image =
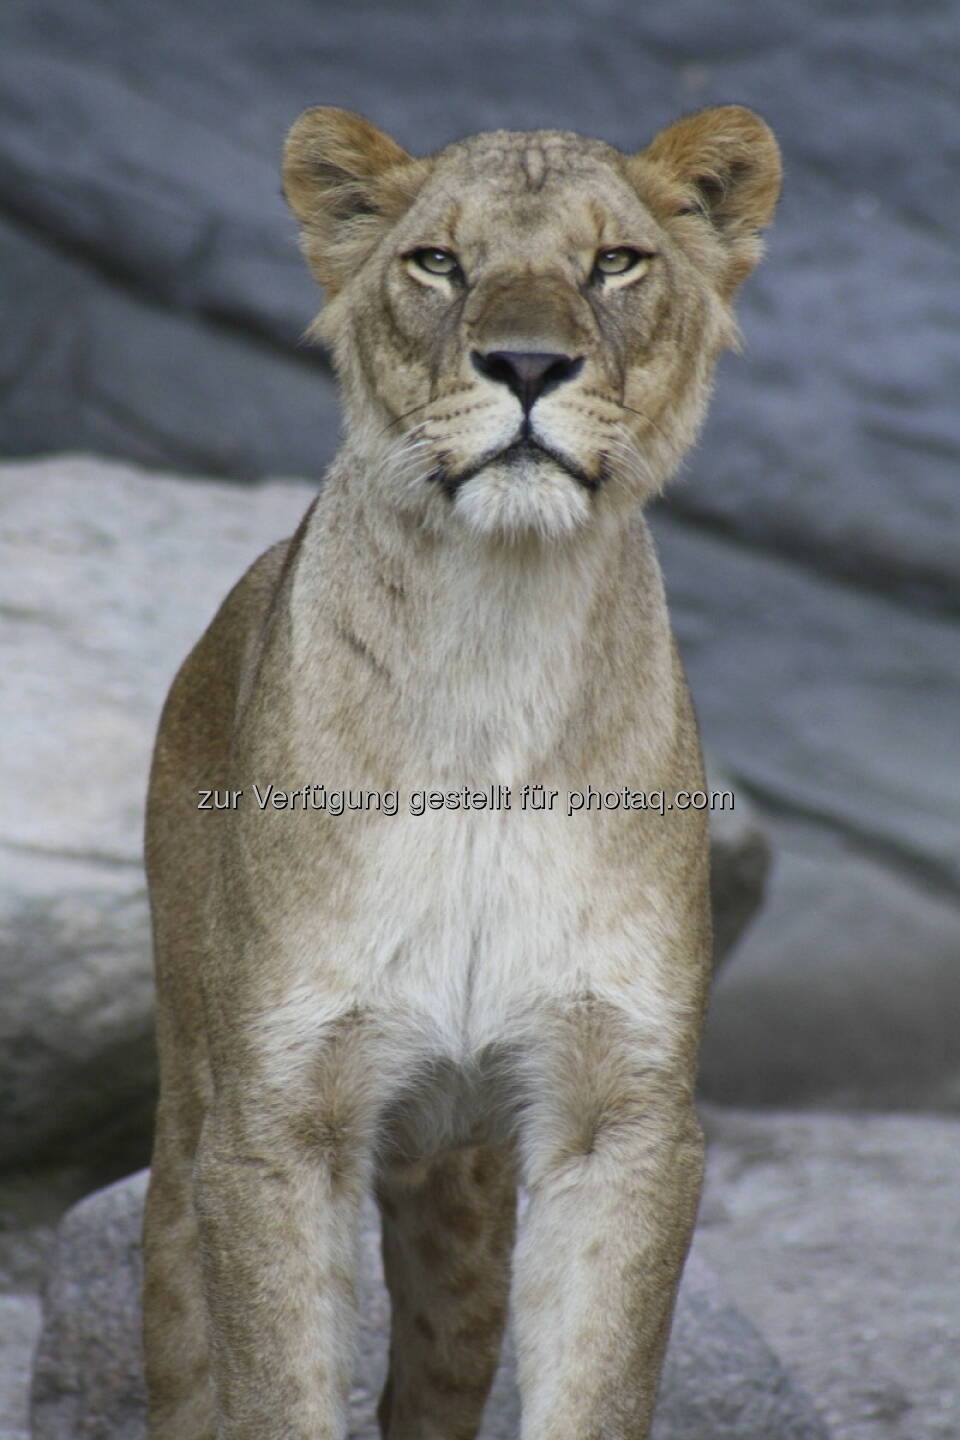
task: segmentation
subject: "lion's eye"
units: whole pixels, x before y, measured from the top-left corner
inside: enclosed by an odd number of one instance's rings
[[[615,247],[599,251],[596,256],[594,266],[594,277],[617,276],[624,274],[638,267],[642,262],[649,261],[652,257],[651,252],[644,252],[631,247]]]
[[[440,248],[424,247],[413,251],[408,258],[412,260],[418,267],[430,274],[441,276],[453,276],[459,273],[460,269],[457,259],[451,252]]]

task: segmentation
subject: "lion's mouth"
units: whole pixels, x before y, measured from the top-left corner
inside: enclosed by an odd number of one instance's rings
[[[483,454],[477,461],[465,468],[457,471],[442,463],[429,474],[428,480],[439,485],[452,500],[458,490],[491,464],[519,464],[523,461],[548,459],[581,486],[591,492],[598,490],[607,477],[607,462],[605,454],[600,456],[597,472],[593,475],[571,458],[528,432],[522,432],[506,446],[493,449]]]

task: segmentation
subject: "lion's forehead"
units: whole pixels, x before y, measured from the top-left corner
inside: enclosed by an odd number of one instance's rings
[[[438,157],[439,164],[455,169],[466,183],[495,181],[500,187],[517,189],[525,193],[572,178],[582,182],[591,177],[610,176],[617,160],[617,152],[602,142],[579,136],[571,132],[545,131],[499,131],[482,133],[451,146]]]
[[[617,230],[645,228],[654,222],[619,168],[617,152],[607,145],[564,132],[540,131],[536,132],[491,132],[463,141],[443,151],[408,220],[414,225],[425,222],[446,225],[451,243],[499,244],[525,239],[535,246],[545,236],[584,246],[603,240],[613,244],[630,238]]]

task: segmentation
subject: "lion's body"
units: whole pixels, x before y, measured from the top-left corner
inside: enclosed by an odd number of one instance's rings
[[[644,159],[553,132],[482,137],[418,162],[357,118],[322,110],[307,115],[288,146],[287,193],[305,228],[307,254],[332,296],[324,318],[348,402],[346,444],[294,539],[264,555],[232,593],[175,681],[157,740],[148,819],[162,1089],[146,1234],[146,1333],[152,1440],[336,1440],[345,1434],[357,1213],[364,1188],[378,1193],[393,1314],[390,1378],[380,1416],[388,1440],[472,1436],[494,1370],[509,1292],[512,1297],[527,1440],[645,1436],[676,1286],[695,1214],[702,1157],[692,1093],[710,961],[706,819],[690,809],[566,811],[569,791],[679,792],[703,785],[697,734],[641,503],[659,488],[697,431],[717,350],[734,336],[728,298],[757,253],[754,236],[717,235],[706,211],[664,218],[691,200],[666,131]],[[253,786],[292,792],[318,784],[367,796],[399,792],[398,813],[261,806]],[[581,252],[612,254],[629,240],[638,259],[591,290],[569,273]],[[410,810],[411,795],[461,789],[496,793],[499,807]],[[761,123],[737,110],[739,144],[775,156]],[[512,1250],[515,1177],[531,1195],[516,1251]],[[201,791],[244,792],[233,809],[199,812]],[[525,785],[556,792],[552,808],[523,806]]]

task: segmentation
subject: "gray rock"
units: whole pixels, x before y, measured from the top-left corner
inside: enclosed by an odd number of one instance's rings
[[[28,1440],[28,1400],[33,1357],[41,1326],[41,1304],[38,1292],[54,1246],[57,1222],[66,1207],[91,1188],[84,1183],[89,1177],[76,1172],[60,1170],[31,1175],[0,1175],[0,1440]]]
[[[762,1440],[827,1440],[827,1429],[811,1402],[798,1388],[760,1332],[730,1301],[696,1240],[683,1275],[651,1440]]]
[[[65,1160],[105,1158],[111,1152],[143,1154],[144,1137],[149,1135],[155,1074],[148,925],[142,880],[133,861],[128,867],[70,857],[15,854],[7,857],[0,894],[0,967],[7,996],[0,1019],[0,1156],[7,1164],[51,1159],[57,1152]]]
[[[139,1320],[142,1273],[140,1230],[147,1175],[145,1171],[95,1194],[70,1210],[62,1223],[44,1298],[44,1325],[35,1360],[32,1391],[31,1420],[34,1440],[56,1435],[65,1440],[107,1440],[107,1435],[126,1440],[145,1434],[145,1408]]]
[[[29,1440],[28,1402],[33,1355],[41,1325],[41,1304],[35,1296],[22,1294],[0,1295],[0,1440]]]
[[[733,777],[708,754],[707,759],[707,789],[710,793],[731,796],[730,807],[711,810],[711,890],[714,938],[714,965],[716,970],[726,961],[761,906],[771,855],[769,839],[757,816],[754,808],[742,792],[738,795]]]
[[[960,1325],[960,1123],[953,1117],[728,1112],[718,1109],[705,1113],[711,1158],[697,1241],[736,1304],[762,1331],[795,1374],[821,1404],[835,1440],[953,1440],[960,1431],[956,1344]]]
[[[148,922],[141,859],[142,814],[151,746],[162,701],[172,676],[227,592],[258,553],[296,528],[313,492],[291,481],[249,486],[167,479],[119,465],[68,457],[0,470],[0,673],[3,677],[6,743],[0,753],[0,969],[7,997],[0,1018],[0,1166],[36,1158],[138,1164],[146,1160],[155,1085]],[[728,948],[759,900],[758,860],[765,844],[745,812],[719,817],[715,891],[721,949]]]
[[[339,421],[332,380],[311,351],[284,352],[212,317],[191,317],[161,306],[114,278],[92,270],[80,258],[47,246],[30,230],[0,217],[0,263],[7,303],[17,296],[17,321],[0,328],[0,383],[4,389],[0,435],[5,457],[70,449],[82,449],[147,465],[236,478],[276,473],[318,476],[334,452]]]
[[[262,548],[293,528],[310,496],[302,486],[277,484],[251,489],[179,482],[164,487],[142,472],[70,459],[3,469],[0,485],[0,610],[5,618],[0,638],[5,743],[0,752],[0,965],[6,998],[0,1014],[0,1166],[44,1156],[88,1161],[98,1149],[146,1159],[155,1081],[148,926],[141,860],[142,810],[152,738],[166,686],[183,657],[233,581]]]
[[[38,1293],[53,1249],[57,1226],[65,1210],[103,1183],[94,1167],[77,1165],[42,1168],[29,1171],[9,1171],[0,1175],[0,1294],[27,1295]]]
[[[744,1105],[813,1104],[955,1108],[960,1104],[960,1063],[951,1021],[960,1003],[960,776],[953,758],[953,717],[960,712],[957,624],[772,558],[661,514],[654,520],[675,625],[706,735],[734,777],[733,792],[749,794],[776,850],[767,900],[751,932],[721,977],[713,997],[702,1066],[704,1094],[719,1101]]]
[[[758,806],[813,820],[927,884],[956,895],[960,885],[960,771],[955,762],[954,718],[960,711],[957,624],[946,618],[907,610],[882,597],[821,577],[659,514],[655,526],[674,622],[706,737]]]
[[[933,892],[887,864],[780,817],[766,817],[776,848],[763,908],[714,990],[701,1059],[701,1093],[716,1102],[740,1106],[791,1106],[960,1111],[960,1064],[956,1020],[960,1010],[960,905],[947,895]]]
[[[62,1226],[45,1298],[43,1332],[37,1353],[32,1402],[33,1440],[137,1440],[144,1435],[144,1401],[139,1336],[140,1314],[139,1232],[146,1175],[139,1174],[87,1199],[69,1213]],[[827,1440],[824,1427],[751,1324],[729,1304],[707,1264],[695,1252],[685,1274],[654,1432],[655,1440]],[[374,1408],[385,1370],[384,1350],[387,1304],[379,1266],[376,1215],[371,1204],[365,1211],[360,1294],[362,1319],[356,1383],[351,1398],[350,1434],[360,1440],[375,1440]],[[518,1404],[508,1355],[488,1407],[482,1434],[489,1440],[508,1440],[517,1433]]]

